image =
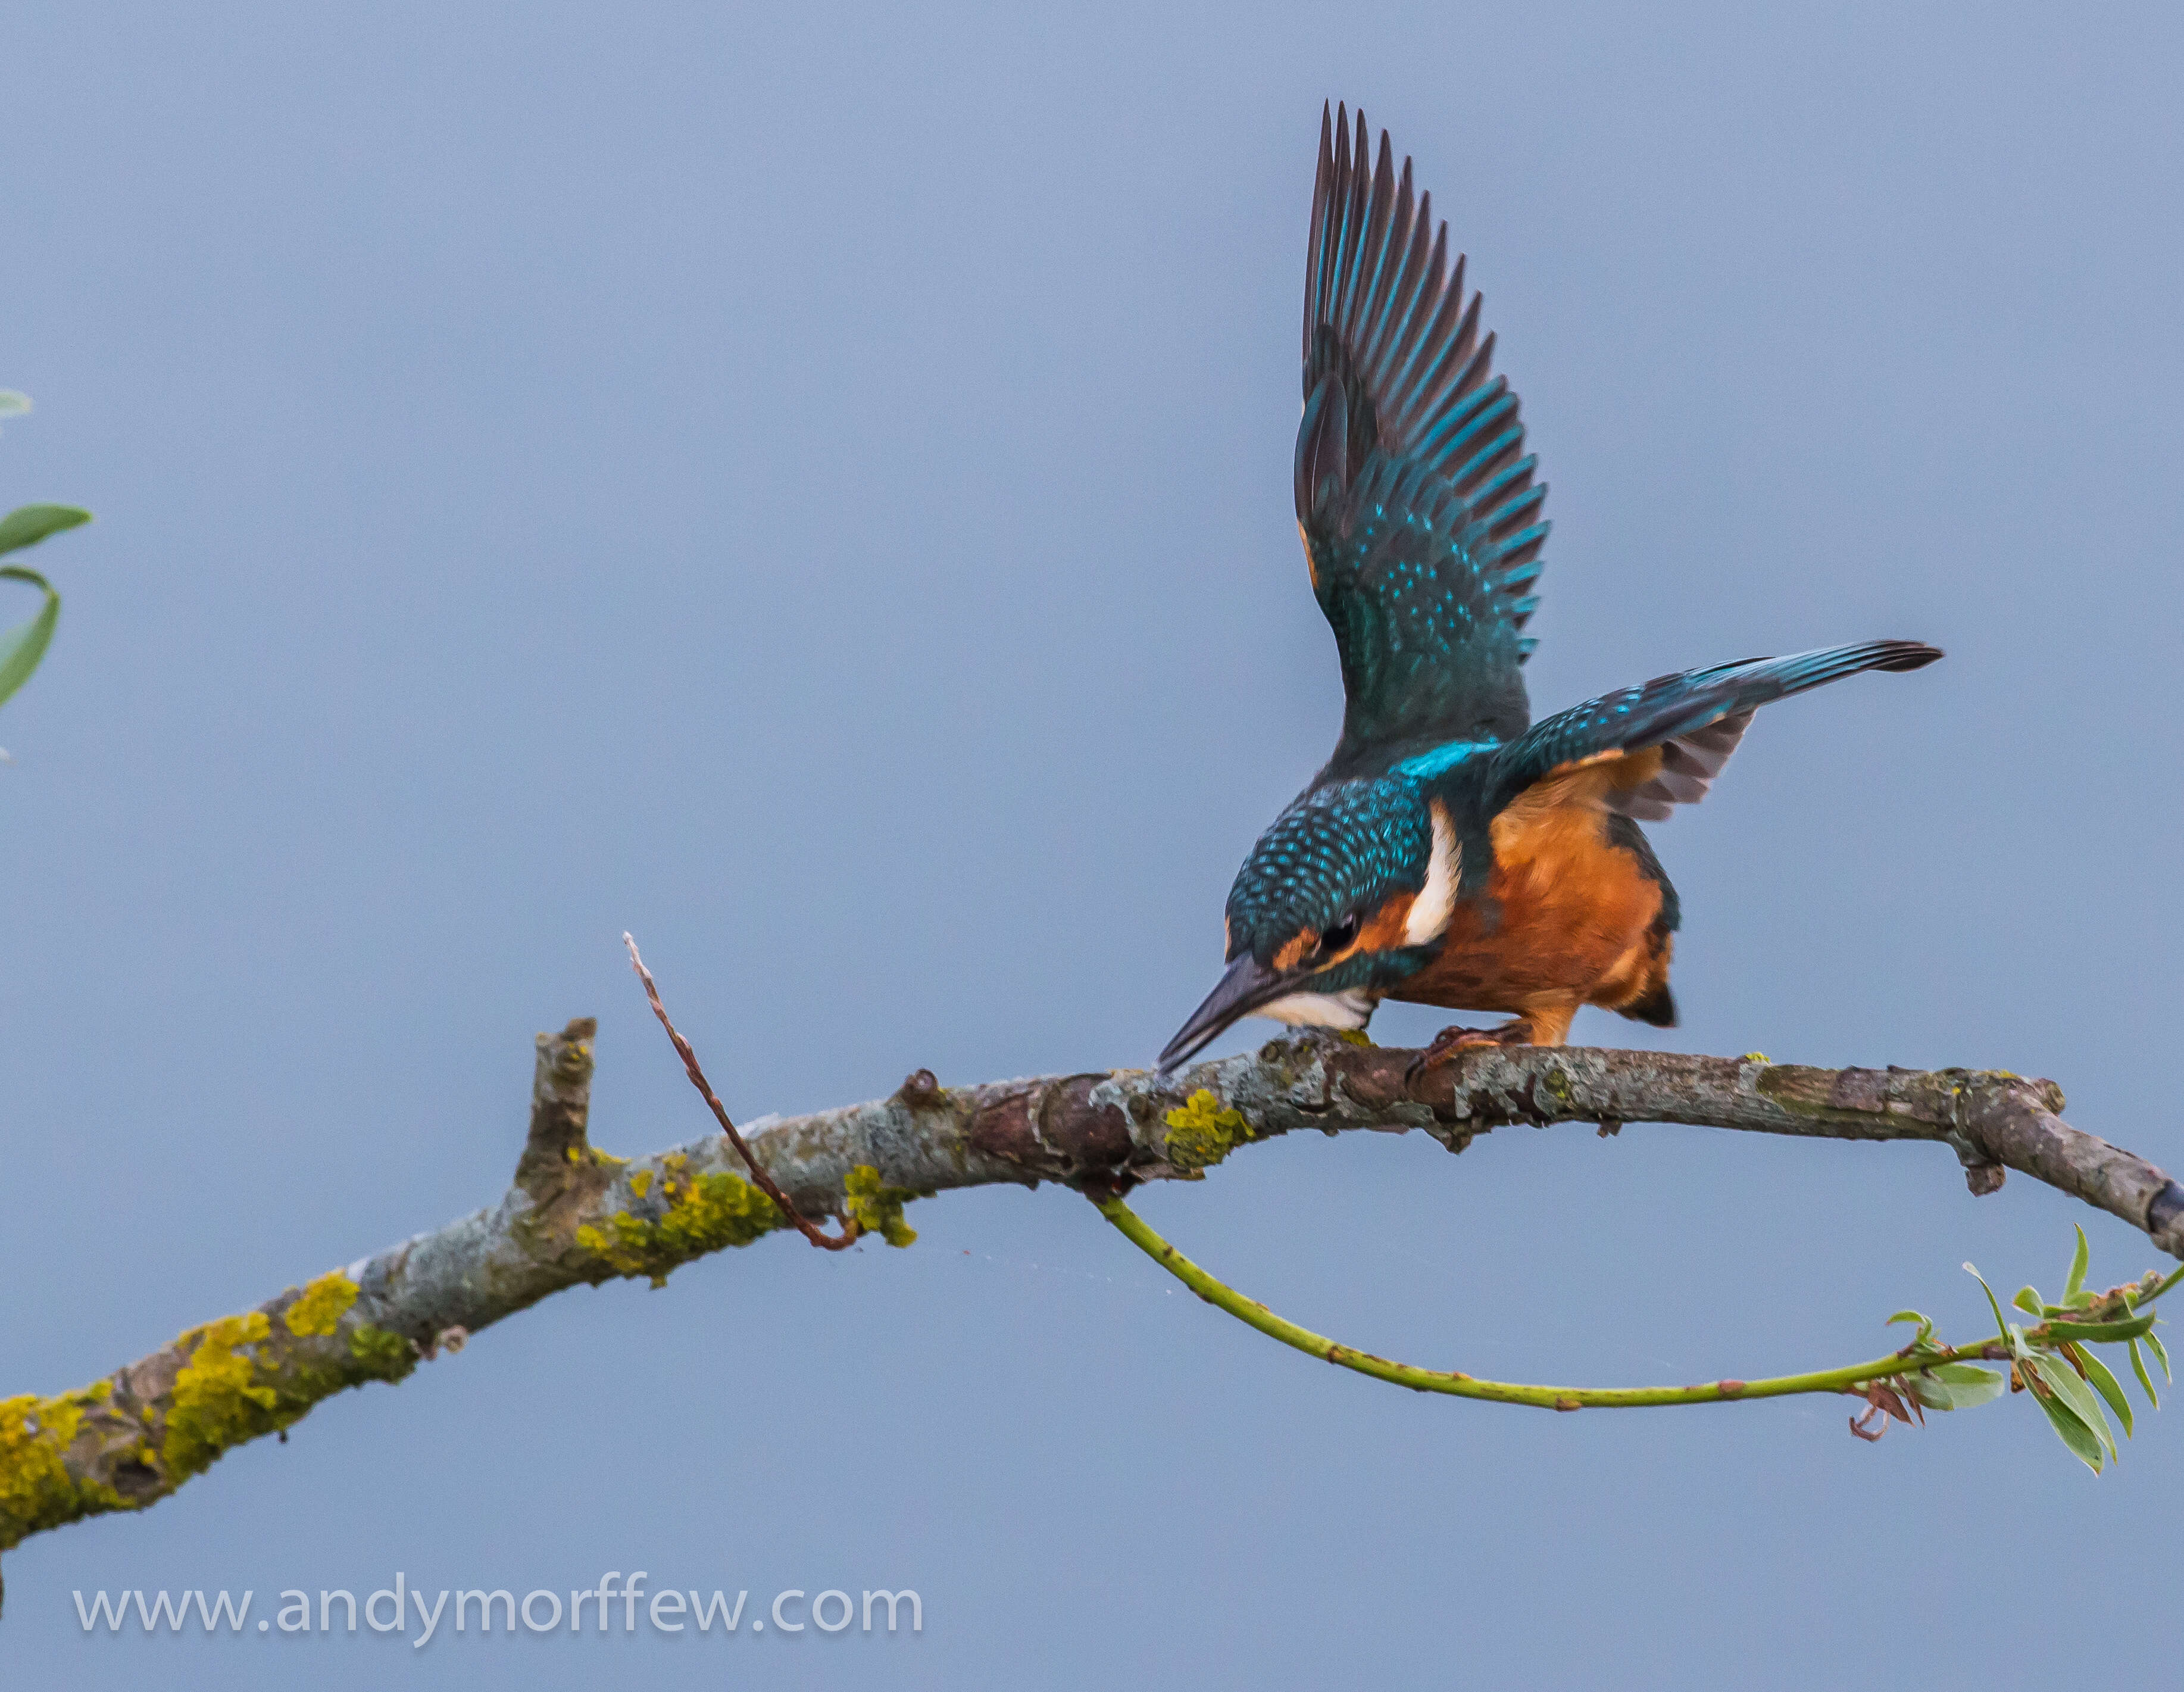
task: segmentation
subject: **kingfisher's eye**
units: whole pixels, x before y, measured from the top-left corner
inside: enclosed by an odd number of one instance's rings
[[[1359,922],[1355,914],[1345,916],[1325,930],[1321,937],[1318,949],[1323,956],[1331,955],[1346,948],[1356,939],[1359,930]]]

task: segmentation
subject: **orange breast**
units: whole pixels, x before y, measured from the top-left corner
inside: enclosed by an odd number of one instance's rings
[[[1557,781],[1540,785],[1497,818],[1492,825],[1496,864],[1482,897],[1462,899],[1452,916],[1446,941],[1434,963],[1396,990],[1393,997],[1452,1008],[1522,1013],[1542,997],[1568,994],[1578,1000],[1593,999],[1628,973],[1662,904],[1659,886],[1642,874],[1634,856],[1610,842],[1594,781]]]

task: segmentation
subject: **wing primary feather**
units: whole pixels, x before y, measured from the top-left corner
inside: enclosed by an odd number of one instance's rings
[[[1383,131],[1377,165],[1369,181],[1369,192],[1359,246],[1357,286],[1353,289],[1343,319],[1342,332],[1346,343],[1357,349],[1361,362],[1368,362],[1368,339],[1361,321],[1367,310],[1379,300],[1394,210],[1394,174],[1389,137]]]
[[[1327,271],[1332,260],[1333,246],[1326,238],[1334,178],[1332,109],[1323,103],[1322,131],[1312,205],[1309,240],[1312,262],[1307,275],[1303,327],[1303,355],[1307,394],[1311,387],[1316,332],[1322,314]]]
[[[1543,567],[1537,559],[1537,550],[1552,526],[1543,522],[1502,542],[1504,558],[1513,561],[1505,566],[1498,576],[1499,584],[1507,589],[1514,589],[1537,578]]]
[[[1413,230],[1409,159],[1405,159],[1401,187],[1393,195],[1379,261],[1382,271],[1377,276],[1369,298],[1378,302],[1369,321],[1360,324],[1358,334],[1362,361],[1369,369],[1379,366],[1384,356],[1395,310],[1406,301],[1418,256]],[[1391,279],[1383,287],[1381,277],[1390,261],[1396,267]]]
[[[1432,433],[1420,441],[1420,459],[1439,469],[1481,433],[1514,410],[1517,401],[1507,394],[1506,378],[1497,376],[1449,412]],[[1465,485],[1459,473],[1446,477],[1461,492]]]
[[[1544,538],[1548,525],[1544,522],[1531,524],[1521,539],[1514,531],[1529,522],[1545,499],[1546,484],[1528,482],[1537,461],[1529,455],[1502,469],[1474,494],[1477,504],[1490,511],[1490,531],[1507,560],[1530,539]]]
[[[1423,438],[1476,402],[1475,390],[1495,349],[1491,334],[1480,343],[1476,339],[1482,297],[1474,293],[1467,307],[1462,303],[1460,278],[1444,295],[1442,317],[1457,313],[1454,327],[1442,335],[1438,321],[1434,329],[1441,344],[1431,364],[1418,373],[1412,393],[1405,398],[1403,416],[1418,420],[1418,431]]]
[[[1479,314],[1479,299],[1474,295],[1468,310],[1462,299],[1464,256],[1458,254],[1451,281],[1443,288],[1435,311],[1419,339],[1424,363],[1407,373],[1401,385],[1391,387],[1389,406],[1392,414],[1407,421],[1430,418],[1437,399],[1462,394],[1461,383],[1446,382],[1445,373],[1452,364],[1461,368],[1470,355]],[[1444,225],[1440,240],[1445,247],[1446,229]]]
[[[1480,507],[1493,511],[1492,527],[1497,531],[1509,528],[1521,504],[1535,504],[1544,493],[1544,485],[1528,489],[1523,482],[1537,466],[1536,455],[1527,455],[1505,467],[1474,490],[1474,500]]]
[[[1507,460],[1520,449],[1524,438],[1521,426],[1508,429],[1477,453],[1450,478],[1461,489],[1467,488],[1475,477],[1483,476],[1496,465]],[[1513,397],[1506,407],[1497,408],[1490,420],[1499,421],[1515,410],[1516,403]],[[1482,427],[1490,419],[1481,418]]]
[[[1312,209],[1302,342],[1304,404],[1295,465],[1295,495],[1315,589],[1341,651],[1346,701],[1344,735],[1329,772],[1456,740],[1505,742],[1522,733],[1529,717],[1519,667],[1535,643],[1518,632],[1536,603],[1544,494],[1513,391],[1491,371],[1496,341],[1481,325],[1482,303],[1410,160],[1344,102],[1323,103]]]
[[[1406,256],[1383,319],[1383,332],[1373,344],[1370,359],[1373,367],[1400,372],[1413,357],[1422,323],[1421,307],[1437,303],[1440,265],[1445,257],[1445,230],[1437,243],[1433,231],[1429,195],[1420,195],[1414,204],[1408,200],[1410,161],[1405,161]],[[1390,393],[1399,383],[1399,375],[1390,377]]]
[[[1346,128],[1338,143],[1337,172],[1340,185],[1343,218],[1338,233],[1338,249],[1344,256],[1328,314],[1329,322],[1339,331],[1346,322],[1362,263],[1368,181],[1362,174],[1367,143],[1362,110],[1357,115],[1357,141],[1354,154],[1347,149],[1348,131]]]
[[[1414,190],[1410,158],[1404,158],[1398,202],[1401,261],[1376,333],[1373,353],[1376,363],[1384,362],[1414,317],[1415,307],[1432,251],[1429,207]]]
[[[1401,331],[1385,364],[1385,386],[1391,415],[1408,416],[1404,397],[1413,390],[1419,359],[1433,355],[1435,326],[1442,320],[1451,292],[1444,282],[1447,266],[1447,230],[1445,223],[1435,228],[1432,222],[1430,194],[1422,196],[1414,239],[1429,243],[1424,271],[1406,305]]]

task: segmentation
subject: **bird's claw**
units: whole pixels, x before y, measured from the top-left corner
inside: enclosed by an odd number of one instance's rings
[[[1407,1082],[1413,1082],[1435,1069],[1451,1062],[1458,1053],[1468,1049],[1527,1046],[1534,1043],[1534,1030],[1529,1018],[1519,1017],[1489,1030],[1452,1026],[1442,1030],[1411,1064],[1407,1073]]]

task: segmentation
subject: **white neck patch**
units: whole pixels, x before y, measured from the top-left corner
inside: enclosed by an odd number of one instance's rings
[[[1377,1002],[1363,988],[1355,988],[1334,994],[1295,992],[1258,1008],[1251,1014],[1295,1025],[1313,1025],[1357,1030],[1367,1026]]]
[[[1437,800],[1429,802],[1433,840],[1427,883],[1407,913],[1404,933],[1405,944],[1414,947],[1434,941],[1446,931],[1454,909],[1462,862],[1461,847],[1445,805]]]

